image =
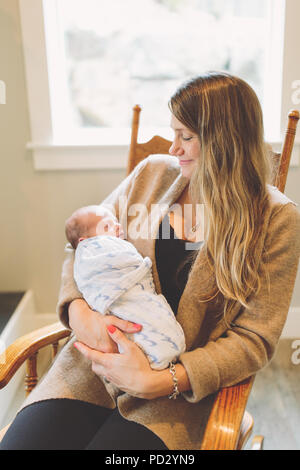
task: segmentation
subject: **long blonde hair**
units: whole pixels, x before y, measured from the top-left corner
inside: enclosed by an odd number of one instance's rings
[[[224,317],[231,310],[237,301],[247,308],[247,300],[250,294],[260,290],[260,282],[258,272],[260,260],[257,251],[265,212],[268,205],[268,197],[266,184],[270,181],[271,168],[264,140],[263,118],[260,103],[253,89],[243,80],[222,72],[210,72],[189,81],[182,85],[171,98],[169,105],[171,111],[180,122],[199,136],[201,155],[197,162],[197,168],[192,175],[189,187],[192,202],[204,204],[205,218],[204,248],[211,268],[215,275],[217,288],[223,295],[225,300]]]

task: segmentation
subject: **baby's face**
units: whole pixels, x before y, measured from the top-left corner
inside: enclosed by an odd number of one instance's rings
[[[117,220],[113,215],[108,213],[98,214],[91,212],[87,214],[87,221],[89,238],[90,237],[102,235],[109,235],[124,239],[124,232],[120,224]]]

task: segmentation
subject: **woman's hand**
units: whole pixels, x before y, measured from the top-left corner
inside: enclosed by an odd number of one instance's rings
[[[121,319],[112,315],[102,315],[89,308],[88,304],[82,299],[76,299],[69,305],[69,325],[74,332],[77,340],[95,350],[107,353],[114,353],[118,352],[118,347],[115,341],[113,341],[107,331],[107,325],[113,325],[117,327],[122,331],[128,333],[135,333],[141,330],[142,326]]]
[[[161,395],[157,393],[157,386],[165,372],[169,375],[164,375],[167,380],[167,393],[170,393],[172,389],[172,380],[169,371],[155,371],[151,368],[147,358],[139,346],[130,340],[119,330],[110,324],[107,328],[109,334],[115,345],[121,347],[122,353],[103,353],[88,347],[80,342],[74,343],[74,346],[88,359],[92,362],[92,369],[94,373],[103,377],[114,384],[121,390],[139,398],[151,399]]]

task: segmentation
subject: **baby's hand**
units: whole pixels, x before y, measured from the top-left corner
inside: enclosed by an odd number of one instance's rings
[[[107,235],[114,236],[118,238],[124,239],[124,232],[122,228],[120,223],[114,223],[113,225],[109,224],[106,224],[104,227],[104,234]]]
[[[116,234],[115,236],[119,238],[124,239],[125,237],[123,229],[121,225],[122,224],[117,223],[116,226]]]
[[[108,213],[101,216],[100,215],[100,220],[97,224],[96,229],[96,234],[98,235],[102,235],[113,236],[124,239],[124,233],[123,229],[118,221],[118,219],[112,214]]]

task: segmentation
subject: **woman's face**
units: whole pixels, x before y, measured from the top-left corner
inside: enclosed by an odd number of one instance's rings
[[[169,150],[170,155],[178,157],[181,168],[182,175],[190,179],[194,170],[195,170],[197,161],[200,157],[200,144],[198,136],[193,132],[186,127],[172,114],[171,121],[171,127],[175,133],[173,143]]]

